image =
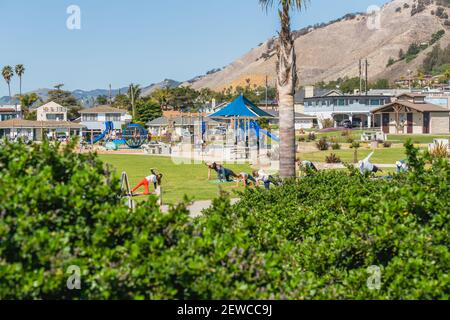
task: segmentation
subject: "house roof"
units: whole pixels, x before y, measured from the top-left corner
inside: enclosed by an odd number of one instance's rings
[[[17,111],[13,108],[0,108],[0,113],[4,113],[8,112],[8,113],[12,112],[16,112]]]
[[[403,97],[406,96],[404,97],[414,98],[421,97],[425,98],[426,96],[425,94],[417,93],[403,93],[399,95],[398,94],[397,98]]]
[[[103,106],[99,106],[92,108],[84,109],[80,111],[80,114],[87,113],[119,113],[123,114],[127,113],[127,111],[122,109],[114,108],[110,106],[105,105]]]
[[[372,113],[378,113],[389,110],[391,108],[396,105],[398,105],[418,111],[423,113],[424,112],[449,112],[449,110],[441,106],[436,105],[427,103],[414,103],[409,101],[405,101],[399,100],[398,101],[391,103],[379,108],[372,110]]]
[[[9,119],[11,120],[1,121],[0,124],[0,128],[4,129],[17,128],[50,128],[52,129],[61,128],[80,129],[86,126],[79,124],[70,122],[62,121],[35,121],[19,119]]]
[[[318,117],[314,116],[308,115],[296,112],[295,115],[295,119],[315,119]],[[277,111],[270,110],[266,110],[266,112],[267,112],[273,116],[275,118],[279,118],[279,112]]]
[[[168,124],[168,118],[164,117],[160,117],[148,122],[147,125],[148,126],[167,126]]]
[[[49,102],[37,108],[37,109],[50,108],[62,108],[66,110],[67,110],[67,108],[62,106],[59,104],[53,101]]]

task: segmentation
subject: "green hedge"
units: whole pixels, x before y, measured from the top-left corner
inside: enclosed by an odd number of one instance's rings
[[[449,162],[435,159],[432,166],[425,170],[426,160],[411,145],[407,145],[411,172],[388,181],[372,179],[353,170],[321,172],[272,190],[249,190],[242,194],[240,203],[232,206],[225,196],[215,200],[213,206],[197,219],[190,219],[184,205],[174,208],[167,214],[160,213],[153,198],[131,214],[120,200],[118,182],[95,156],[74,154],[69,147],[61,151],[47,144],[41,145],[5,144],[0,150],[0,298],[109,299],[279,299],[448,299],[450,291],[449,176]],[[81,290],[68,291],[66,269],[71,265],[77,265],[82,269]],[[381,290],[370,290],[366,284],[370,274],[366,271],[372,264],[381,268]]]

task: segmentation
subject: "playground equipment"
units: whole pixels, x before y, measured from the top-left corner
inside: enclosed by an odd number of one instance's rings
[[[113,122],[109,121],[108,121],[106,122],[105,123],[105,129],[101,134],[96,136],[91,142],[93,143],[91,144],[95,144],[106,137],[113,129],[114,131],[114,126]]]
[[[118,147],[116,143],[110,141],[106,143],[105,146],[106,150],[117,151],[118,149]]]
[[[262,129],[257,121],[252,120],[251,122],[250,120],[250,128],[254,128],[255,131],[258,138],[259,139],[261,133],[267,136],[274,141],[279,143],[280,141],[279,137],[266,130]]]
[[[137,124],[131,124],[124,130],[123,131],[123,139],[124,139],[127,146],[132,149],[137,149],[141,147],[147,140],[147,136],[148,132],[141,125]]]

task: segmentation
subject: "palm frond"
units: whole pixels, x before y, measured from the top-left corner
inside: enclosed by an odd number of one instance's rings
[[[270,8],[274,7],[276,1],[277,3],[278,1],[278,6],[281,7],[287,7],[290,9],[301,11],[301,10],[306,8],[306,4],[311,0],[259,0],[260,5],[264,8],[263,9],[267,10]]]

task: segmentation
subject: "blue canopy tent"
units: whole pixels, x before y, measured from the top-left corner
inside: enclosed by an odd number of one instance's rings
[[[213,114],[209,115],[210,118],[219,118],[223,117],[228,118],[259,118],[263,117],[268,118],[273,118],[272,115],[259,108],[255,105],[249,100],[242,95],[240,95],[232,102],[222,109]]]
[[[231,119],[232,123],[234,122],[234,128],[242,128],[241,132],[245,132],[246,147],[248,147],[248,134],[249,130],[255,130],[256,136],[257,136],[258,152],[259,154],[259,145],[260,131],[263,131],[259,126],[256,121],[259,118],[274,118],[274,116],[263,110],[258,107],[249,100],[244,96],[240,95],[233,101],[222,109],[208,116],[208,117],[213,118],[220,118]],[[236,145],[238,142],[238,135],[236,129]],[[275,136],[271,136],[272,139],[276,138]]]

